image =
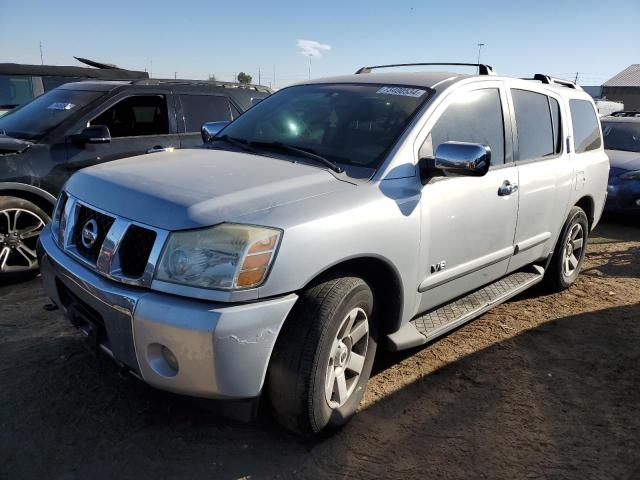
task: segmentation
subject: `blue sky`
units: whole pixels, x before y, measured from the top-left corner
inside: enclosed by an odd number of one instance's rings
[[[559,0],[551,1],[407,1],[403,0],[358,2],[345,0],[314,2],[292,1],[156,1],[116,0],[97,2],[62,0],[0,0],[0,62],[40,63],[39,40],[43,43],[45,64],[76,65],[73,56],[88,57],[130,68],[151,70],[158,77],[206,78],[212,72],[221,80],[230,80],[236,72],[245,71],[258,80],[258,69],[263,85],[273,83],[274,73],[277,88],[308,77],[308,58],[302,55],[297,44],[300,39],[315,41],[330,47],[311,59],[311,77],[349,73],[366,64],[436,61],[475,62],[478,42],[483,42],[482,60],[492,65],[502,75],[526,76],[538,72],[573,78],[579,72],[579,82],[587,85],[600,83],[632,63],[640,63],[640,0],[619,0],[615,2]]]

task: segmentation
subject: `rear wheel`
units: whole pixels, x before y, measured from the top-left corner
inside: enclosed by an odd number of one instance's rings
[[[569,215],[560,236],[547,272],[545,276],[545,280],[548,286],[554,291],[558,292],[568,288],[574,283],[579,274],[586,251],[589,229],[588,219],[584,211],[580,208],[574,206],[570,211]]]
[[[0,280],[8,280],[26,278],[37,275],[38,269],[36,249],[37,238],[45,224],[49,222],[50,218],[46,212],[32,202],[20,198],[4,196],[0,198]]]
[[[338,277],[318,284],[303,292],[279,336],[272,358],[268,375],[268,391],[275,418],[285,427],[300,434],[309,435],[335,430],[348,422],[355,412],[363,396],[371,372],[377,344],[377,327],[375,318],[373,293],[364,280],[357,277]]]

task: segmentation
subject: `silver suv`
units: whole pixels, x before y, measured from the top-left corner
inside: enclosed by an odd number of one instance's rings
[[[499,77],[487,66],[478,64],[478,75],[443,73],[371,73],[376,67],[363,68],[356,74],[306,82],[280,90],[227,125],[204,125],[205,147],[154,154],[103,164],[77,172],[64,186],[51,223],[40,236],[39,253],[44,286],[54,303],[87,335],[91,346],[112,356],[117,363],[154,387],[195,397],[232,400],[254,412],[258,397],[267,396],[276,418],[288,428],[305,435],[332,430],[348,422],[363,396],[378,345],[396,351],[425,344],[544,279],[553,290],[567,289],[578,276],[588,236],[600,218],[605,200],[609,165],[593,100],[577,86],[541,75],[528,80]]]

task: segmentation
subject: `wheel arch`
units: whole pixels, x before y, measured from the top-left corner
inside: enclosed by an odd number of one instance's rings
[[[21,198],[30,201],[45,211],[48,215],[52,214],[56,199],[55,196],[43,189],[32,185],[15,182],[0,182],[0,196],[11,196]]]
[[[595,202],[593,198],[589,195],[585,195],[578,200],[575,205],[583,210],[586,214],[589,225],[589,231],[594,224],[595,218]]]
[[[380,319],[381,333],[385,335],[396,331],[401,325],[404,302],[402,278],[393,264],[386,259],[376,256],[368,255],[345,259],[338,262],[317,273],[303,288],[303,290],[314,284],[336,275],[353,275],[361,277],[372,289],[374,296],[374,301],[380,305]]]

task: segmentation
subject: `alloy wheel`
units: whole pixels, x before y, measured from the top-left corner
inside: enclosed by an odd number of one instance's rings
[[[568,277],[573,276],[579,266],[580,260],[582,256],[582,252],[584,247],[584,230],[581,224],[577,223],[570,230],[565,241],[563,253],[563,274]]]
[[[37,237],[45,225],[45,221],[36,214],[28,210],[19,208],[8,208],[0,212],[0,273],[26,272],[36,269],[38,264],[36,250]]]
[[[369,321],[367,315],[363,309],[358,307],[349,311],[341,323],[336,336],[333,342],[328,361],[325,385],[325,394],[328,405],[332,408],[338,408],[345,404],[355,390],[365,363],[369,337]]]

